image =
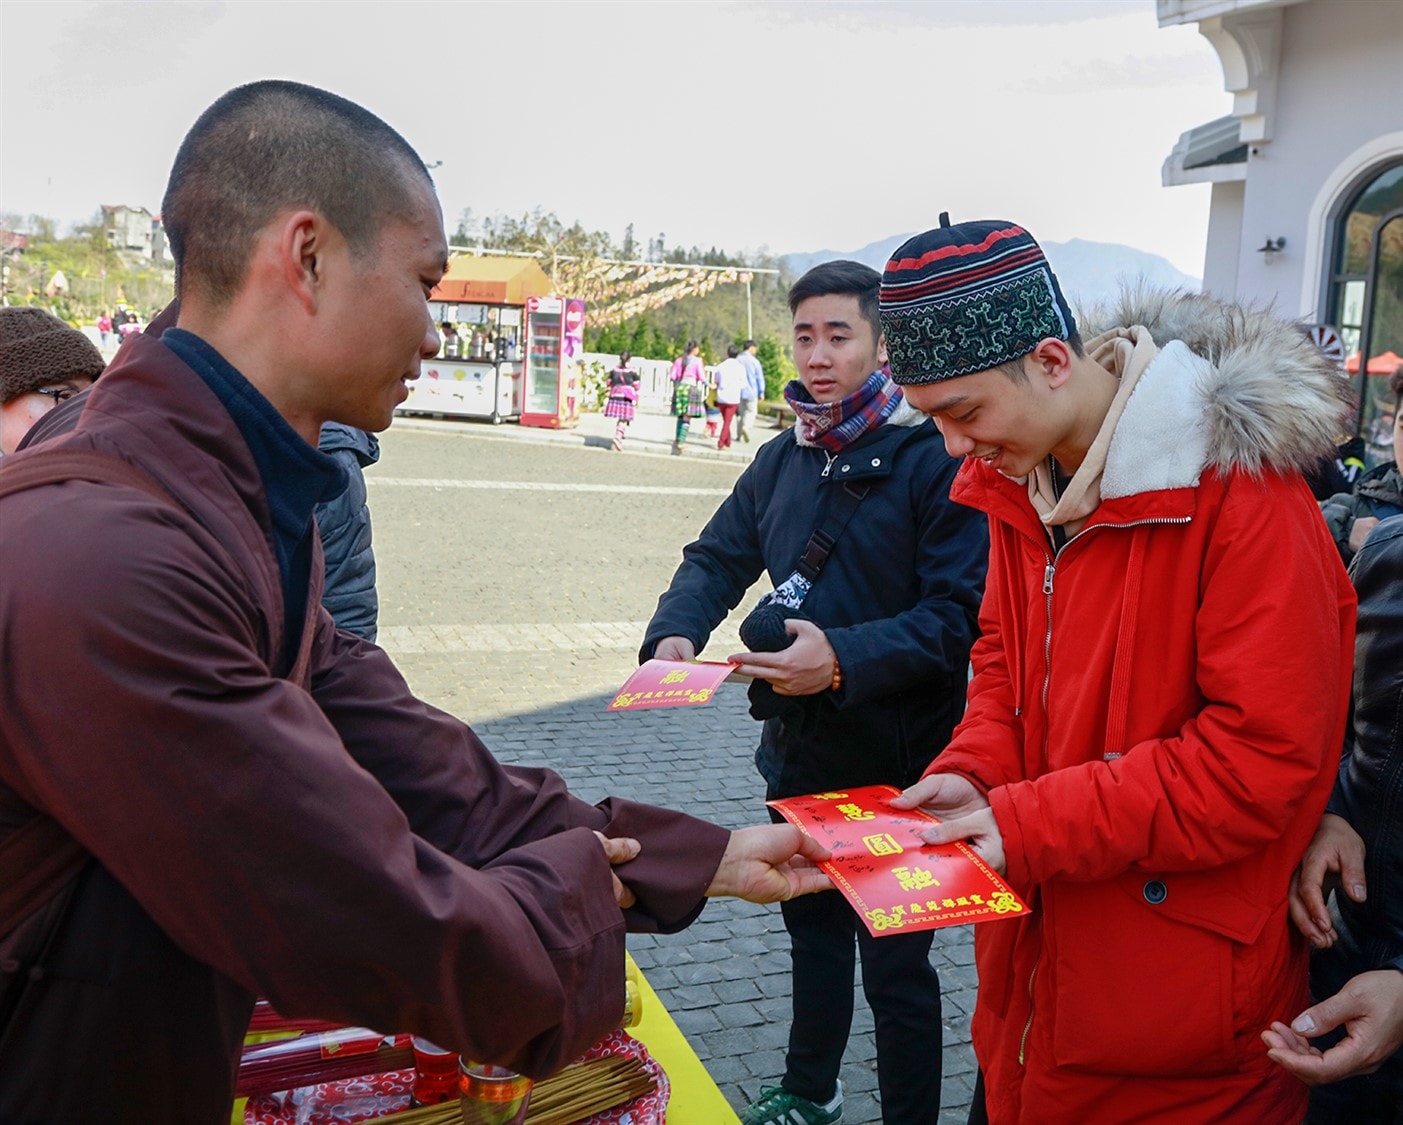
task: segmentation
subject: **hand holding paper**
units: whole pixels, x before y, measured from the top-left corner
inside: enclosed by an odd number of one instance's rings
[[[954,819],[990,806],[988,799],[972,782],[957,774],[933,774],[925,777],[890,800],[891,807],[900,810],[921,810],[938,819]]]
[[[952,844],[961,841],[968,841],[970,846],[980,855],[993,871],[1001,875],[1006,871],[1006,860],[1001,833],[991,809],[986,807],[964,816],[942,822],[917,833],[919,838],[931,845]]]
[[[800,830],[820,840],[833,855],[820,863],[838,889],[849,899],[873,936],[1026,915],[1029,909],[996,873],[979,848],[1003,865],[1001,839],[988,807],[974,808],[958,822],[960,840],[932,847],[921,838],[934,827],[934,816],[920,808],[897,809],[898,790],[890,786],[878,785],[768,802]],[[946,795],[965,804],[976,800],[988,806],[972,784],[957,777]],[[900,801],[914,805],[938,787],[923,782]],[[962,840],[974,828],[979,837],[974,848]]]

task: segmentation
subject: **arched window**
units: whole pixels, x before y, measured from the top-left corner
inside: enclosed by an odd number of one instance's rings
[[[1338,210],[1334,224],[1327,320],[1339,327],[1360,395],[1358,431],[1368,444],[1371,460],[1391,459],[1394,401],[1387,384],[1395,365],[1388,355],[1403,356],[1403,160],[1396,160],[1370,172]],[[1359,356],[1364,330],[1368,329],[1367,357]]]

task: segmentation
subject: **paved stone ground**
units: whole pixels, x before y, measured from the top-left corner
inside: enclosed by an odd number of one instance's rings
[[[673,805],[732,827],[763,821],[762,785],[751,760],[758,727],[746,712],[744,689],[728,684],[709,707],[608,715],[606,701],[634,666],[642,629],[680,556],[754,452],[754,444],[723,453],[696,447],[682,458],[646,455],[667,452],[671,419],[640,420],[623,455],[608,450],[606,420],[587,418],[580,432],[555,434],[462,422],[398,423],[383,438],[383,459],[369,474],[381,603],[381,638],[419,694],[467,719],[502,760],[556,768],[586,800],[615,794]],[[781,1075],[788,1024],[788,952],[778,909],[724,900],[710,904],[700,920],[682,935],[630,937],[630,950],[735,1109]],[[967,1024],[976,991],[969,928],[939,930],[932,955],[945,989],[943,1125],[963,1122],[974,1076]],[[858,987],[854,1025],[842,1075],[846,1090],[845,1125],[879,1122],[871,1015]],[[733,628],[762,590],[757,586],[712,640],[706,654],[719,657],[741,649]]]

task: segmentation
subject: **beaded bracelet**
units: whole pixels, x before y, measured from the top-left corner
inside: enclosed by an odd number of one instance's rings
[[[834,665],[832,681],[829,689],[834,692],[839,691],[842,685],[842,671],[835,653],[833,661]]]

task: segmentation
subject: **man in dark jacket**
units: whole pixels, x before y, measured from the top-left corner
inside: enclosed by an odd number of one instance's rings
[[[258,993],[284,1013],[416,1034],[461,1053],[538,1076],[558,1068],[617,1024],[624,1006],[624,928],[672,932],[693,920],[709,893],[771,901],[827,885],[818,871],[790,860],[823,855],[773,824],[732,832],[667,810],[615,799],[588,806],[547,770],[502,767],[463,723],[416,700],[383,651],[335,628],[320,603],[322,562],[312,509],[345,487],[340,469],[315,446],[324,421],[381,431],[438,342],[426,299],[447,265],[442,218],[426,167],[400,135],[356,104],[295,82],[260,82],[226,93],[199,119],[179,150],[163,206],[181,304],[175,328],[130,337],[70,428],[0,466],[0,1121],[214,1125],[228,1121],[240,1043]]]
[[[374,643],[377,635],[378,601],[370,515],[363,469],[379,461],[379,443],[372,433],[329,421],[321,427],[318,448],[338,463],[346,476],[347,487],[338,497],[317,506],[315,515],[324,553],[325,583],[322,602],[337,626]]]
[[[640,658],[691,659],[759,575],[767,572],[777,591],[741,631],[753,649],[760,619],[771,622],[769,648],[733,656],[752,684],[752,714],[765,719],[756,760],[770,799],[871,784],[909,785],[943,747],[960,715],[986,560],[987,538],[983,516],[951,503],[947,495],[957,467],[932,426],[906,404],[884,370],[886,352],[877,318],[878,273],[856,262],[836,261],[812,268],[789,292],[799,378],[784,391],[798,418],[791,435],[766,444],[685,555],[647,630]],[[841,1116],[840,1064],[849,1033],[856,935],[865,989],[875,1020],[883,1119],[904,1125],[936,1121],[939,1113],[941,1029],[939,981],[928,959],[931,931],[872,938],[844,899],[827,895],[783,905],[783,917],[793,945],[793,1015],[786,1072],[779,1087],[766,1088],[744,1116],[746,1124],[822,1125]],[[832,548],[814,574],[815,542]]]
[[[1345,563],[1349,563],[1371,531],[1381,520],[1403,513],[1403,408],[1403,369],[1398,369],[1390,378],[1390,387],[1395,399],[1392,443],[1394,460],[1377,465],[1359,478],[1351,491],[1334,494],[1321,502],[1322,513]]]
[[[1359,598],[1350,736],[1331,800],[1292,884],[1292,919],[1317,949],[1312,961],[1311,990],[1318,1002],[1287,1026],[1278,1023],[1265,1036],[1271,1057],[1311,1085],[1326,1084],[1312,1094],[1309,1122],[1392,1123],[1403,1108],[1403,961],[1403,828],[1397,811],[1403,796],[1403,563],[1403,515],[1381,521],[1361,544],[1349,571]],[[1334,886],[1333,910],[1324,901]]]

